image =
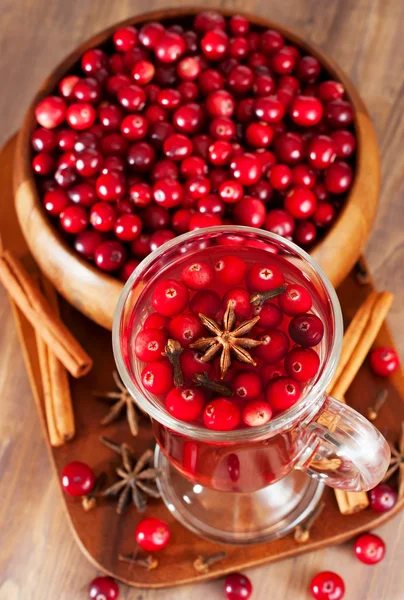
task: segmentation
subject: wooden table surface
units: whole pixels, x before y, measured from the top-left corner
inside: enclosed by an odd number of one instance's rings
[[[298,29],[329,52],[351,76],[358,87],[374,119],[380,143],[383,169],[382,197],[379,212],[366,254],[378,287],[391,290],[397,296],[389,320],[402,356],[404,358],[404,209],[403,177],[404,169],[404,92],[404,55],[402,51],[404,8],[403,0],[222,0],[221,6],[259,13],[281,23]],[[86,585],[97,573],[82,555],[69,530],[42,437],[9,305],[4,291],[0,287],[0,528],[2,532],[0,548],[0,600],[78,600],[87,598]],[[133,14],[174,4],[156,0],[1,0],[0,41],[0,123],[0,143],[4,142],[18,128],[29,100],[51,68],[79,43],[99,30]],[[352,544],[327,549],[269,566],[253,569],[248,572],[254,586],[253,600],[308,600],[307,584],[317,571],[329,569],[338,571],[346,580],[346,600],[402,600],[404,596],[404,545],[400,543],[404,530],[404,514],[379,530],[387,544],[387,556],[379,567],[365,567],[353,557]],[[121,587],[120,598],[128,600],[196,600],[223,598],[221,581],[163,591],[144,591]],[[213,7],[215,3],[208,0],[203,5]],[[176,4],[199,4],[190,0]]]

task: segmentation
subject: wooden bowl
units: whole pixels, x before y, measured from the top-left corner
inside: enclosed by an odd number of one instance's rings
[[[183,19],[200,12],[203,8],[182,8],[156,11],[140,15],[106,29],[82,44],[57,67],[45,81],[30,105],[18,136],[14,170],[15,203],[20,225],[33,255],[41,268],[62,295],[73,305],[91,319],[111,330],[114,311],[123,283],[80,258],[61,236],[50,221],[42,206],[31,165],[31,134],[36,125],[34,110],[40,100],[53,91],[60,79],[69,72],[85,50],[101,44],[107,40],[118,26],[132,24],[137,26],[151,20]],[[263,18],[252,15],[244,15],[255,25],[278,30],[284,37],[316,57],[333,78],[341,81],[355,110],[355,129],[357,142],[356,165],[353,184],[342,211],[326,235],[311,251],[312,256],[323,268],[335,286],[344,279],[361,253],[369,235],[376,211],[380,182],[380,170],[377,140],[371,121],[364,104],[350,79],[345,74],[319,47],[306,41],[293,31]],[[226,17],[240,12],[228,10],[218,10]]]

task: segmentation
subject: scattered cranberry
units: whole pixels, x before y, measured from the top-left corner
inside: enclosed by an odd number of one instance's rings
[[[240,573],[234,573],[227,576],[224,583],[224,589],[226,596],[227,600],[248,600],[252,593],[252,585],[249,579],[244,575]]]
[[[371,351],[370,356],[370,365],[374,374],[383,377],[387,377],[399,369],[399,358],[396,352],[393,348],[383,347],[378,347]]]
[[[155,552],[161,550],[166,547],[170,539],[170,531],[168,525],[159,519],[153,518],[146,518],[139,522],[135,530],[135,538],[138,545],[144,550],[148,552]]]
[[[336,573],[329,571],[323,571],[314,576],[311,582],[310,587],[312,595],[315,600],[340,600],[344,597],[345,591],[345,586],[342,578]]]
[[[377,512],[381,513],[386,512],[392,509],[395,505],[397,501],[397,493],[393,488],[386,484],[382,483],[377,486],[369,492],[369,497],[370,505],[371,509]]]
[[[378,564],[384,557],[386,548],[384,542],[379,536],[372,534],[364,534],[356,539],[354,546],[355,555],[358,559],[365,564],[370,565]]]
[[[95,482],[95,477],[91,468],[83,462],[75,461],[66,465],[63,470],[61,476],[61,481],[63,489],[67,494],[73,497],[79,497],[88,494],[93,489]]]
[[[119,596],[119,588],[116,582],[112,578],[107,576],[95,578],[90,584],[89,589],[89,600],[117,600]]]

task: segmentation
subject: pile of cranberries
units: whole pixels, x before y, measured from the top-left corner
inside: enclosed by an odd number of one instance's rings
[[[46,211],[82,257],[125,280],[143,257],[176,235],[208,226],[234,223],[267,229],[309,248],[333,221],[352,183],[355,142],[353,131],[354,112],[341,83],[330,79],[315,57],[303,54],[274,30],[258,29],[243,16],[227,18],[208,10],[179,24],[150,22],[137,29],[130,26],[117,29],[112,38],[101,47],[87,50],[72,73],[64,77],[53,94],[42,99],[34,110],[39,127],[32,132],[33,167]]]
[[[254,262],[249,266],[237,255],[221,255],[214,260],[195,260],[184,265],[178,278],[161,278],[151,288],[151,303],[153,312],[148,315],[134,341],[134,352],[141,365],[141,381],[147,391],[160,397],[166,409],[173,417],[185,421],[196,421],[211,430],[228,431],[242,426],[253,427],[262,425],[297,402],[304,387],[315,377],[320,365],[320,358],[315,349],[323,339],[324,325],[320,318],[311,312],[312,302],[311,294],[303,285],[285,282],[284,272],[273,263],[277,258],[267,259],[265,263]],[[238,324],[258,316],[259,320],[245,337],[262,343],[249,351],[255,364],[241,362],[232,354],[231,366],[223,378],[220,366],[220,349],[215,358],[206,362],[201,360],[203,353],[192,348],[192,344],[201,338],[215,337],[203,324],[200,314],[212,319],[222,328],[224,313],[231,301]],[[169,362],[163,355],[169,339],[177,341],[183,349],[179,357],[184,384],[180,387],[174,387],[173,371]],[[230,392],[226,396],[195,385],[195,376],[203,373],[215,382],[225,385]],[[254,307],[250,297],[257,292],[263,294],[285,285],[284,291],[277,297]]]

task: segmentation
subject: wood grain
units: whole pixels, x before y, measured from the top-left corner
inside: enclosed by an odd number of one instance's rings
[[[404,7],[400,0],[360,0],[353,2],[342,0],[326,3],[321,0],[259,1],[222,2],[225,7],[252,11],[303,31],[332,55],[354,79],[374,119],[381,144],[383,170],[382,203],[367,253],[377,283],[397,296],[390,320],[400,350],[404,355],[404,283],[402,232],[404,222],[402,178],[404,163],[402,148],[404,125],[402,118],[404,98],[402,93],[404,57],[401,51]],[[78,600],[86,598],[86,585],[95,574],[93,567],[84,560],[69,531],[43,442],[8,303],[0,289],[0,393],[2,400],[0,423],[0,450],[1,494],[0,521],[4,542],[0,550],[0,600]],[[2,125],[0,136],[3,141],[18,127],[30,98],[50,69],[81,41],[102,28],[136,13],[169,5],[164,2],[122,0],[113,4],[107,0],[87,1],[2,0],[0,74],[7,83],[0,98]],[[403,515],[379,530],[389,548],[382,568],[366,569],[352,558],[351,544],[319,551],[305,556],[249,571],[255,589],[254,600],[266,598],[308,600],[307,583],[317,570],[337,567],[349,585],[348,597],[357,600],[401,599],[404,580],[402,573],[404,522]],[[206,597],[221,600],[221,581],[212,583],[166,591],[144,592],[122,588],[121,597],[126,600],[201,600]]]

